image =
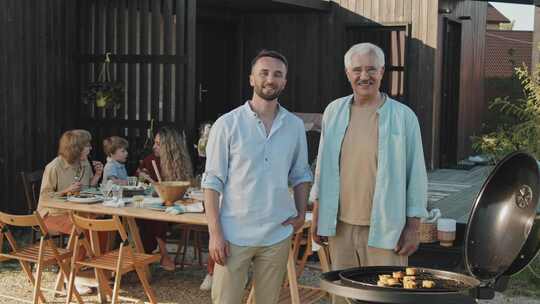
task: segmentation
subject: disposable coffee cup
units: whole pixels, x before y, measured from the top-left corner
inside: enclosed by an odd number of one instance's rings
[[[453,242],[455,241],[456,235],[456,220],[447,218],[439,218],[437,224],[437,237],[440,242],[440,245],[444,247],[449,247],[453,246]]]

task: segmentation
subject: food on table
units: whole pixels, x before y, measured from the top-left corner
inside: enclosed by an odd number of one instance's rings
[[[422,287],[425,288],[434,288],[435,286],[435,282],[431,280],[423,280],[422,283]]]
[[[384,287],[388,286],[387,285],[386,283],[380,280],[377,282],[377,286]]]
[[[404,277],[404,273],[401,271],[396,271],[398,272],[393,272],[392,275],[393,278],[398,279],[402,279]]]
[[[406,289],[416,289],[417,287],[417,283],[414,281],[408,280],[404,280],[403,283],[403,287]]]
[[[407,267],[405,273],[406,271],[406,275],[411,276],[413,276],[417,274],[417,269],[415,268]]]

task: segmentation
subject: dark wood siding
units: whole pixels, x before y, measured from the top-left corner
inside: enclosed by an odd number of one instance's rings
[[[122,83],[125,93],[120,109],[106,109],[98,108],[93,104],[85,105],[81,112],[81,120],[84,125],[94,136],[95,157],[103,161],[106,156],[102,153],[101,144],[104,138],[113,135],[126,137],[130,143],[132,155],[128,162],[128,172],[134,169],[142,155],[148,129],[154,120],[155,125],[174,124],[191,133],[195,128],[193,119],[189,113],[191,105],[185,100],[192,100],[193,90],[184,90],[186,80],[191,81],[189,69],[194,66],[188,56],[194,56],[190,46],[191,29],[185,26],[190,23],[189,16],[196,13],[191,11],[195,0],[149,0],[133,1],[117,0],[113,1],[95,0],[87,0],[81,14],[86,21],[85,26],[80,27],[80,35],[86,43],[80,46],[80,55],[81,67],[84,72],[81,76],[83,85],[104,80],[99,78],[107,52],[110,53],[110,81]]]
[[[378,23],[383,25],[406,24],[410,26],[410,34],[408,46],[408,53],[406,71],[406,84],[407,98],[404,102],[411,107],[418,117],[421,128],[425,154],[428,167],[434,167],[433,158],[433,143],[436,136],[433,132],[434,127],[437,122],[433,120],[433,104],[436,97],[434,90],[434,75],[436,67],[436,61],[435,57],[437,42],[438,2],[430,0],[342,0],[337,2],[345,9],[363,17],[361,18],[349,13],[343,13],[345,18],[338,18],[350,23]]]
[[[322,112],[328,103],[337,98],[351,93],[347,87],[343,64],[343,57],[349,46],[347,42],[347,29],[364,25],[393,26],[402,26],[407,28],[407,49],[405,84],[408,97],[404,102],[412,108],[418,115],[422,131],[426,159],[431,166],[434,121],[432,117],[434,94],[435,53],[437,37],[438,3],[431,1],[402,0],[366,1],[355,0],[332,3],[330,12],[318,12],[287,14],[252,14],[244,17],[244,50],[246,63],[260,48],[272,48],[284,52],[290,63],[287,88],[281,100],[289,109],[299,112]],[[249,96],[251,89],[244,81],[244,95]],[[244,67],[244,75],[248,75],[250,67]]]
[[[470,137],[474,135],[479,135],[482,128],[483,115],[487,108],[484,98],[484,58],[487,3],[479,1],[441,1],[441,6],[450,7],[451,13],[440,15],[439,20],[439,32],[438,46],[439,50],[437,61],[440,68],[435,76],[434,116],[436,121],[439,121],[439,116],[445,114],[440,112],[440,82],[442,78],[442,56],[444,51],[442,47],[444,39],[442,31],[443,17],[452,18],[461,24],[462,30],[460,76],[459,109],[457,144],[457,160],[464,158],[472,153]],[[434,138],[438,141],[434,145],[434,163],[438,165],[439,155],[438,138]],[[439,126],[436,122],[434,126],[434,134],[438,136]]]
[[[36,170],[45,166],[56,154],[58,139],[64,130],[74,127],[79,109],[79,83],[73,80],[78,79],[79,71],[75,61],[78,46],[77,29],[80,24],[78,13],[79,1],[59,0],[54,1],[48,0],[6,0],[0,2],[0,98],[0,134],[1,138],[0,151],[0,198],[0,210],[12,212],[22,212],[25,208],[22,184],[17,172]]]

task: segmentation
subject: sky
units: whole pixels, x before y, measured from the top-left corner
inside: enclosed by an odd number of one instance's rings
[[[515,20],[514,30],[533,30],[534,22],[534,5],[509,4],[507,3],[489,2],[510,20]]]

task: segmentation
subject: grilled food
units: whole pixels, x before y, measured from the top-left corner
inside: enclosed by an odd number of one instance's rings
[[[401,285],[400,281],[398,280],[400,279],[393,278],[389,278],[387,281],[387,285],[393,287],[397,287]]]
[[[431,280],[423,280],[422,283],[422,287],[425,288],[434,288],[435,286],[435,282]]]
[[[407,275],[409,276],[404,276],[403,279],[404,283],[406,281],[414,281],[416,280],[416,276],[411,276]]]
[[[393,272],[392,277],[399,280],[400,278],[401,280],[404,276],[404,273],[401,271],[397,271],[399,272]]]
[[[384,287],[388,286],[387,285],[386,283],[380,280],[377,282],[377,286]]]
[[[405,271],[407,276],[415,276],[417,273],[417,269],[415,268],[407,267]]]
[[[385,283],[383,284],[387,284],[388,279],[392,278],[392,276],[390,275],[379,275],[379,281]]]
[[[404,280],[403,283],[403,287],[406,289],[416,289],[417,287],[417,283],[414,281],[408,280]]]

